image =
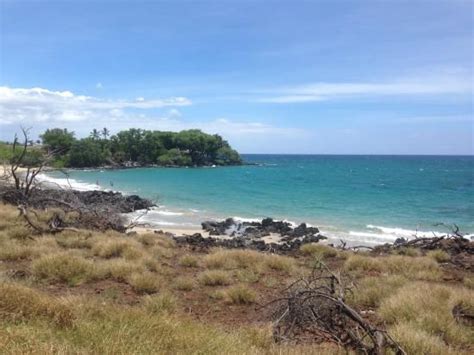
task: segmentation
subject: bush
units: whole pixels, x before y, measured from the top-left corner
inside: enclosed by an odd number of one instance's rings
[[[93,263],[83,258],[64,253],[46,255],[32,262],[32,272],[37,278],[46,280],[50,282],[62,282],[70,285],[74,285],[91,280],[94,276],[94,268]]]
[[[409,281],[404,276],[392,275],[385,275],[387,276],[371,277],[366,277],[357,282],[354,290],[352,294],[350,294],[348,299],[352,305],[353,304],[364,307],[375,308],[379,306],[382,300],[392,295],[401,287]]]
[[[12,242],[8,242],[0,244],[0,260],[7,261],[16,261],[20,260],[29,259],[33,254],[33,250],[31,247],[24,245],[20,245],[16,243]]]
[[[120,282],[124,282],[134,273],[141,273],[145,271],[145,266],[121,259],[114,259],[101,262],[96,265],[96,277],[103,279],[111,278]]]
[[[218,286],[229,285],[232,281],[230,276],[228,272],[217,270],[213,270],[209,271],[206,271],[200,274],[198,279],[200,283],[206,286]]]

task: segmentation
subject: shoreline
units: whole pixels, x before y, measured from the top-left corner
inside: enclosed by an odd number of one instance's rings
[[[364,245],[371,246],[380,245],[386,243],[392,243],[398,238],[402,238],[413,239],[417,237],[430,237],[448,234],[448,232],[434,231],[422,231],[418,230],[401,228],[396,226],[380,226],[368,224],[365,231],[337,229],[339,227],[331,226],[317,225],[321,230],[321,234],[328,237],[328,242],[338,244],[343,240],[349,245]],[[140,226],[140,232],[147,230],[152,232],[157,231],[162,231],[179,235],[199,233],[205,235],[200,224],[206,220],[221,220],[226,218],[201,214],[203,211],[188,209],[174,209],[158,204],[158,206],[150,209],[148,213],[143,216],[143,225],[149,224],[149,226]],[[43,172],[38,176],[40,183],[53,188],[59,188],[72,189],[80,191],[113,191],[98,185],[84,182],[73,179],[60,178],[52,177],[47,174],[53,170],[49,170]],[[143,211],[137,211],[123,215],[130,221]],[[232,217],[238,221],[252,221],[261,220],[264,218],[252,218]],[[474,234],[467,234],[466,238],[472,238]],[[122,191],[115,191],[127,195],[129,193]]]

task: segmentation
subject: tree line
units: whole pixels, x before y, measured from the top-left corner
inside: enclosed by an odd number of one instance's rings
[[[196,129],[172,132],[144,130],[135,128],[122,131],[112,136],[106,127],[101,130],[93,129],[89,137],[77,139],[74,132],[59,128],[47,129],[41,136],[43,147],[47,151],[55,151],[55,158],[53,164],[58,167],[97,167],[109,165],[116,166],[148,166],[152,165],[167,166],[196,166],[219,165],[238,165],[242,163],[240,155],[219,135],[210,135]]]

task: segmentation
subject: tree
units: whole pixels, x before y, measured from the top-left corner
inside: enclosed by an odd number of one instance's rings
[[[106,157],[103,151],[99,142],[93,138],[86,138],[75,142],[71,148],[69,154],[68,165],[72,167],[97,167],[103,165],[106,161]]]
[[[67,154],[75,140],[74,136],[74,132],[70,132],[66,129],[54,128],[52,129],[48,129],[40,136],[42,140],[44,145],[48,151],[53,151],[57,153],[62,155]]]
[[[91,138],[95,140],[98,140],[100,138],[100,134],[98,130],[94,128],[91,132],[90,135]]]
[[[101,133],[104,139],[107,140],[108,136],[110,135],[110,131],[105,127],[103,128]]]

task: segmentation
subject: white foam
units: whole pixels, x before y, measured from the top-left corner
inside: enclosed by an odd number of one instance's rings
[[[77,181],[78,180],[63,178],[54,178],[45,174],[40,174],[35,178],[39,184],[50,185],[64,189],[72,189],[80,191],[103,190],[99,185],[86,183]]]
[[[447,233],[441,233],[433,231],[425,231],[413,230],[405,229],[397,227],[389,227],[370,225],[365,226],[369,229],[373,229],[381,231],[382,233],[392,235],[398,237],[410,238],[421,237],[431,237],[441,235]]]

